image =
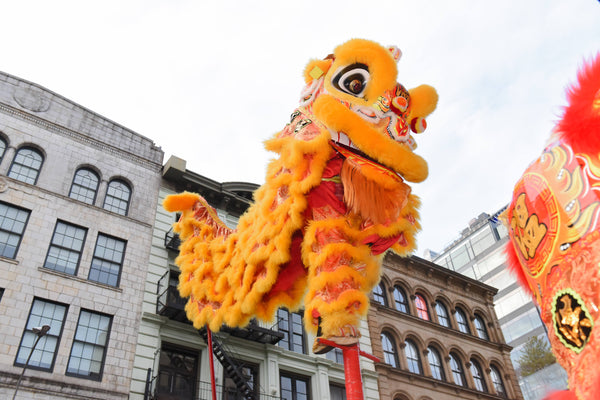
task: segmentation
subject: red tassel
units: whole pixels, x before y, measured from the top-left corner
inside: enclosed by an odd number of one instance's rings
[[[560,137],[573,148],[576,153],[586,153],[595,154],[600,152],[600,54],[598,54],[595,59],[589,63],[585,64],[578,74],[578,82],[574,84],[568,89],[567,94],[568,105],[564,109],[564,113],[557,126]]]

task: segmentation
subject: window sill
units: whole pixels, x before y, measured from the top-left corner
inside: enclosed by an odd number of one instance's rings
[[[120,293],[124,292],[122,288],[116,287],[85,279],[79,277],[71,274],[55,271],[51,269],[43,267],[38,267],[38,271],[39,271],[64,278],[73,280],[84,283],[93,285],[104,289],[108,289]]]

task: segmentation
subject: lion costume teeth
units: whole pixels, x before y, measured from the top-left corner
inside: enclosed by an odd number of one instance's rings
[[[295,310],[304,305],[304,320],[307,331],[330,337],[357,337],[359,322],[368,310],[368,295],[380,278],[380,254],[390,248],[404,255],[415,248],[415,234],[419,229],[417,208],[420,202],[404,181],[419,182],[427,177],[427,163],[413,152],[414,140],[409,133],[411,122],[421,120],[434,110],[437,100],[436,90],[428,86],[419,87],[415,96],[396,82],[396,62],[401,53],[394,47],[386,48],[368,40],[354,39],[336,48],[333,55],[323,60],[312,60],[305,69],[306,88],[302,92],[300,105],[285,128],[265,143],[265,148],[280,155],[268,165],[265,184],[255,192],[254,202],[240,219],[236,230],[231,230],[218,220],[214,211],[201,196],[189,193],[170,196],[163,202],[166,210],[183,212],[175,228],[183,241],[176,262],[181,270],[179,289],[182,297],[190,297],[185,310],[197,329],[208,324],[211,330],[218,331],[222,325],[243,326],[253,317],[269,321],[280,306]]]

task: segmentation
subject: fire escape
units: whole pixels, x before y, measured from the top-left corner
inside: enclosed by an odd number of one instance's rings
[[[180,297],[177,289],[178,279],[178,273],[169,269],[159,280],[157,290],[157,314],[167,317],[172,320],[189,323],[186,316],[184,308],[187,300]],[[231,350],[227,348],[223,342],[213,335],[213,354],[222,365],[227,376],[234,382],[241,397],[246,400],[255,400],[259,397],[250,383],[247,374],[243,373],[241,366],[237,361]],[[254,320],[244,328],[231,328],[223,325],[221,331],[231,336],[264,344],[275,344],[285,337],[283,333],[267,328],[261,327]],[[165,234],[165,247],[170,250],[177,251],[180,244],[179,236],[171,230]],[[198,334],[207,342],[207,329],[201,329]]]

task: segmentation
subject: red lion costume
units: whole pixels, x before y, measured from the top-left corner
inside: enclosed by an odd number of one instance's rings
[[[553,352],[569,376],[570,390],[551,394],[550,399],[600,400],[600,328],[595,326],[600,320],[600,81],[600,54],[595,60],[583,67],[578,75],[578,82],[568,90],[568,105],[552,136],[552,143],[535,162],[531,164],[515,187],[512,201],[505,214],[511,240],[507,248],[509,264],[525,288],[529,290],[541,308],[541,317],[547,328]]]

